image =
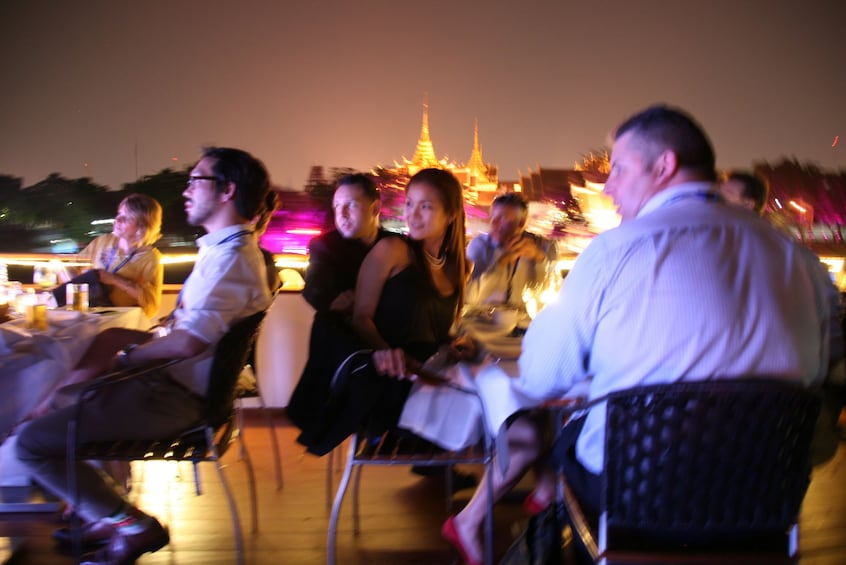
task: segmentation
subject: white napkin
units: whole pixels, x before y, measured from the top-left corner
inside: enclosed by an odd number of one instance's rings
[[[477,443],[484,431],[483,413],[479,398],[474,392],[473,382],[465,363],[456,364],[448,361],[444,350],[430,357],[424,365],[425,369],[448,379],[452,384],[466,388],[469,392],[462,392],[449,387],[419,383],[415,383],[403,409],[398,426],[408,430],[448,450],[456,450]]]

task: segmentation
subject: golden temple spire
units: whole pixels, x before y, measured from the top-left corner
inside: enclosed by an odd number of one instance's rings
[[[416,171],[425,168],[435,167],[440,168],[440,164],[436,157],[430,137],[428,121],[428,94],[424,96],[422,125],[420,136],[411,163],[415,167]]]
[[[467,164],[467,168],[472,176],[485,179],[487,178],[487,167],[484,162],[479,142],[478,125],[478,119],[476,117],[474,129],[474,140],[473,147],[470,158]]]

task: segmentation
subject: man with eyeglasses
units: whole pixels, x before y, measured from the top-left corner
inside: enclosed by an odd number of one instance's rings
[[[185,282],[164,336],[154,337],[153,333],[122,329],[107,330],[99,334],[74,371],[74,379],[80,382],[109,370],[176,359],[178,363],[147,375],[144,379],[132,379],[101,389],[85,404],[85,426],[80,432],[81,442],[106,442],[124,439],[153,439],[177,434],[201,418],[215,346],[234,323],[268,307],[270,300],[263,260],[249,222],[261,210],[269,187],[268,173],[261,162],[239,149],[208,147],[191,172],[184,194],[188,224],[204,227],[207,233],[196,241],[200,250],[194,268]],[[158,550],[169,542],[169,532],[154,518],[130,504],[87,463],[75,463],[80,505],[74,509],[85,521],[82,538],[86,547],[105,546],[82,561],[91,565],[134,563],[142,554]],[[77,408],[71,404],[32,421],[20,433],[16,452],[39,483],[67,501],[73,500],[73,492],[69,492],[66,456],[66,429]],[[58,541],[68,543],[71,537],[67,527],[56,532]]]

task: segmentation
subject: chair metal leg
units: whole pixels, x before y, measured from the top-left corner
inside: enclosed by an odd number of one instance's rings
[[[195,488],[196,495],[199,496],[202,494],[200,474],[199,461],[192,461],[193,465]]]
[[[331,509],[332,503],[333,471],[333,466],[335,454],[335,450],[334,449],[327,454],[327,457],[325,483],[325,502],[327,510]]]
[[[487,506],[484,524],[485,531],[484,535],[485,539],[484,544],[484,560],[486,565],[492,565],[494,556],[493,551],[493,516],[494,500],[493,477],[492,473],[497,472],[493,463],[493,454],[492,441],[486,439],[485,442],[486,469],[489,480],[487,482]]]
[[[258,529],[257,491],[255,483],[255,476],[252,462],[248,447],[244,441],[243,435],[240,436],[243,458],[247,471],[250,494],[251,510],[251,518],[252,522],[251,527],[251,533],[256,533]]]
[[[799,524],[793,524],[789,530],[788,539],[788,553],[790,558],[794,558],[797,557],[799,546]]]
[[[256,398],[258,402],[260,411],[265,418],[270,433],[271,447],[274,459],[274,468],[277,487],[277,490],[282,490],[283,484],[281,454],[275,429],[275,425],[271,414],[264,403],[260,391],[256,387],[255,396],[248,396],[251,398]],[[237,415],[237,423],[240,436],[239,454],[239,459],[244,459],[247,448],[243,412],[243,398],[240,397],[235,399],[235,411]]]
[[[265,415],[269,430],[274,461],[277,490],[281,490],[283,487],[283,480],[281,455],[276,434],[275,426],[272,415],[265,405],[259,392],[258,398],[260,409]]]
[[[233,524],[233,533],[235,541],[238,565],[244,565],[245,561],[244,554],[244,545],[241,524],[235,499],[225,475],[220,457],[215,446],[211,432],[207,430],[207,440],[213,455],[214,463],[227,500]]]
[[[354,535],[358,535],[360,532],[360,516],[359,509],[360,507],[359,502],[360,498],[359,496],[361,476],[363,465],[357,465],[355,469],[355,476],[353,488],[353,531]]]
[[[448,517],[451,513],[453,502],[454,489],[453,480],[453,473],[454,465],[446,465],[444,470],[445,474],[444,478],[445,486],[445,495],[446,499],[445,502],[446,506],[445,507],[446,514]]]
[[[76,454],[78,422],[75,418],[69,421],[66,432],[66,436],[68,448],[66,456],[66,462],[68,473],[68,482],[69,490],[72,494],[72,498],[75,508],[80,508],[81,498],[80,486],[77,479]],[[72,546],[73,554],[81,563],[82,553],[82,523],[81,518],[75,511],[70,524],[72,531]]]
[[[334,474],[341,473],[344,458],[339,454],[343,451],[345,444],[341,443],[327,454],[326,481],[326,508],[330,510],[333,498]]]
[[[336,493],[330,516],[327,544],[327,565],[334,565],[336,562],[336,542],[338,521],[340,512],[352,472],[354,464],[355,451],[357,442],[357,436],[353,435],[349,448],[347,463]],[[331,462],[327,469],[331,474]]]
[[[239,460],[244,459],[245,446],[245,442],[243,430],[244,430],[243,405],[243,398],[236,398],[234,404],[235,404],[234,408],[236,416],[238,430],[240,431],[239,454]]]

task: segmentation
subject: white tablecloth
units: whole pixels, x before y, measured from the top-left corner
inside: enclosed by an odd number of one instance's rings
[[[135,329],[146,329],[146,321],[140,308],[134,307],[95,308],[88,314],[59,310],[48,312],[49,330],[44,332],[26,330],[23,320],[15,320],[0,325],[0,437],[4,436],[39,404],[54,387],[61,377],[71,370],[86,350],[96,334],[109,327],[125,327]]]
[[[448,378],[451,386],[415,383],[406,402],[398,425],[448,450],[456,450],[475,445],[485,435],[495,439],[500,471],[504,472],[508,462],[507,451],[506,420],[520,410],[538,406],[541,402],[524,394],[513,385],[519,373],[517,361],[521,347],[510,340],[492,339],[480,345],[489,352],[484,361],[478,365],[465,362],[447,364],[444,350],[429,359],[423,368]],[[586,395],[587,382],[570,391],[566,397],[580,398]]]
[[[398,425],[449,450],[456,450],[476,444],[486,432],[489,437],[499,437],[506,419],[520,409],[538,404],[512,387],[513,377],[516,373],[516,363],[512,361],[493,362],[487,361],[479,365],[463,362],[441,369],[440,374],[448,376],[450,383],[465,390],[445,386],[415,383],[407,400]]]

